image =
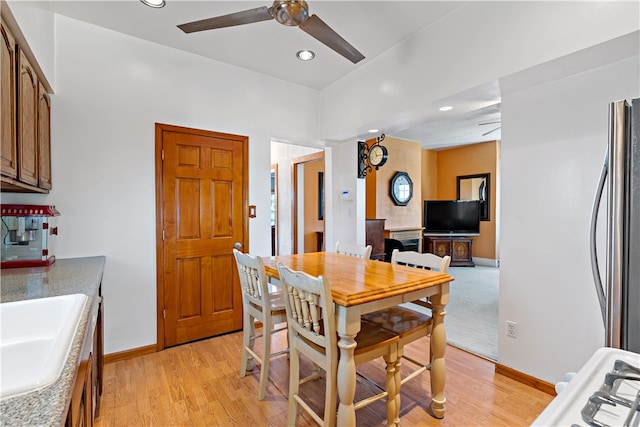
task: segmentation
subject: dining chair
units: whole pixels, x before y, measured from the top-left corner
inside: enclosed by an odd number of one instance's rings
[[[363,319],[398,335],[399,339],[398,352],[398,363],[396,367],[396,404],[399,411],[400,407],[400,389],[403,384],[430,369],[431,359],[431,351],[429,351],[429,362],[419,361],[405,355],[404,350],[405,346],[419,339],[430,335],[433,321],[431,315],[426,313],[421,308],[411,306],[416,305],[432,309],[430,301],[425,298],[363,315]],[[394,249],[392,253],[391,263],[423,269],[427,269],[447,273],[451,260],[450,256],[440,257],[431,253],[420,253],[413,251],[401,251]],[[400,359],[404,359],[416,366],[405,378],[400,377]],[[399,418],[395,421],[399,423]]]
[[[335,253],[342,254],[366,259],[370,259],[372,250],[372,245],[365,245],[350,244],[337,242]]]
[[[290,354],[290,366],[288,412],[288,426],[295,426],[298,406],[306,411],[320,426],[334,426],[336,422],[337,408],[337,372],[339,355],[338,338],[334,308],[328,279],[321,276],[313,277],[303,272],[291,270],[278,262],[277,267],[285,295],[285,303],[289,332]],[[354,403],[356,410],[366,406],[387,396],[387,424],[393,426],[400,410],[396,406],[395,392],[396,382],[394,368],[396,364],[398,340],[397,335],[363,320],[360,331],[355,338],[354,362],[356,366],[383,357],[386,363],[386,382],[384,391]],[[305,401],[299,392],[300,385],[319,377],[315,372],[306,378],[300,379],[300,354],[304,354],[312,363],[326,373],[324,412],[322,417]]]
[[[271,354],[271,341],[272,335],[278,332],[287,330],[287,325],[272,329],[275,326],[286,322],[286,316],[285,305],[282,291],[269,292],[269,284],[262,259],[233,249],[233,253],[236,261],[242,291],[243,305],[243,338],[240,377],[244,377],[247,371],[252,371],[256,359],[261,365],[258,400],[263,400],[265,396],[270,362],[272,357],[288,352],[288,348]],[[254,350],[254,343],[257,338],[262,338],[262,358]],[[262,322],[262,333],[256,334],[255,321]]]

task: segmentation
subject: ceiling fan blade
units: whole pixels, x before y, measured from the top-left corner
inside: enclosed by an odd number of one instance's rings
[[[345,40],[316,15],[313,15],[304,22],[299,25],[301,29],[355,64],[365,58],[359,51]]]
[[[481,125],[494,124],[501,123],[501,121],[493,121],[489,122],[480,123],[477,125]]]
[[[485,136],[494,132],[502,128],[500,127],[498,127],[494,129],[489,131],[482,134],[482,136]]]
[[[220,16],[178,25],[179,28],[186,33],[189,33],[214,29],[215,29],[252,23],[273,19],[270,8],[264,6],[262,7]]]

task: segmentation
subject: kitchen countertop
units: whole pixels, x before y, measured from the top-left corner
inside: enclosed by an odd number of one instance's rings
[[[86,294],[91,304],[86,304],[66,362],[59,378],[52,384],[40,389],[14,397],[0,398],[0,425],[13,426],[35,425],[42,426],[63,426],[66,408],[73,388],[84,338],[93,304],[97,301],[98,291],[102,278],[106,258],[103,256],[83,258],[59,259],[52,266],[45,267],[2,269],[0,273],[0,303],[79,293]]]

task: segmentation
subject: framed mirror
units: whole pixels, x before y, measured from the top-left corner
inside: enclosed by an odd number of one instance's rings
[[[390,190],[390,194],[393,201],[397,206],[406,206],[412,198],[413,192],[413,183],[407,172],[396,172],[391,181]]]
[[[490,173],[483,173],[485,174],[466,175],[457,177],[457,200],[480,200],[480,221],[490,221]]]

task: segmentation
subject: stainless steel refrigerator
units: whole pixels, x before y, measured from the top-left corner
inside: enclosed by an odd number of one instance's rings
[[[640,353],[640,98],[630,101],[622,100],[610,104],[609,115],[609,141],[604,164],[599,181],[591,217],[591,262],[594,279],[605,328],[605,346],[627,350]],[[605,186],[607,184],[606,231],[606,249],[605,272],[602,280],[598,265],[596,241],[598,213]]]

